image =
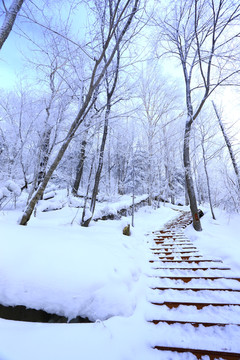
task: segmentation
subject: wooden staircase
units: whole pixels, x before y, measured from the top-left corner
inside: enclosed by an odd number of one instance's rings
[[[240,360],[240,278],[233,273],[229,267],[223,264],[223,260],[201,254],[197,248],[185,235],[182,230],[191,223],[191,214],[185,211],[177,219],[167,223],[164,229],[153,233],[153,242],[151,246],[152,258],[150,259],[151,271],[149,275],[150,288],[148,300],[149,306],[146,317],[153,335],[150,346],[161,353],[160,359],[165,359],[164,353],[167,359],[175,359],[178,354],[180,359],[209,359]]]

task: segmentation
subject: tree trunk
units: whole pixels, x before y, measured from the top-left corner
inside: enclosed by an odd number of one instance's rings
[[[104,128],[101,145],[100,150],[98,165],[95,177],[94,187],[93,188],[90,207],[90,211],[92,215],[88,223],[89,224],[93,216],[95,210],[97,194],[98,194],[99,186],[103,165],[104,154],[107,137],[108,131],[109,116],[110,114],[112,97],[116,88],[119,73],[120,57],[120,50],[118,45],[116,53],[116,66],[115,71],[113,75],[113,82],[110,90],[110,83],[108,71],[107,70],[105,75],[106,87],[106,91],[107,95],[106,108],[104,123]],[[115,38],[117,44],[117,36],[115,32]],[[83,224],[84,227],[89,225]],[[105,59],[104,58],[106,64],[106,57]]]
[[[202,229],[199,216],[198,211],[195,193],[194,186],[191,169],[190,158],[190,137],[191,125],[191,121],[188,120],[186,123],[185,129],[184,144],[183,157],[185,173],[186,186],[188,194],[193,221],[193,226],[196,231],[201,231]]]
[[[15,21],[17,15],[20,10],[24,0],[13,0],[9,10],[6,10],[6,13],[5,18],[3,24],[0,29],[0,50],[7,39],[11,31]]]
[[[96,173],[94,185],[92,195],[90,209],[93,215],[95,208],[97,195],[98,193],[99,186],[103,164],[104,153],[106,142],[108,131],[108,121],[111,107],[110,103],[110,99],[108,99],[107,107],[105,117],[104,126],[104,130],[101,144],[99,158],[98,167]]]
[[[86,140],[83,140],[81,144],[80,158],[76,169],[76,176],[72,190],[72,194],[75,196],[77,195],[79,187],[83,172],[84,163],[86,156],[85,157],[86,147],[87,143]]]
[[[221,129],[225,142],[228,149],[233,166],[236,176],[237,179],[238,191],[240,191],[240,175],[236,160],[234,154],[231,144],[231,143],[225,130],[216,106],[214,102],[212,101],[213,106],[218,120],[219,125]]]
[[[81,226],[85,227],[89,227],[88,226],[92,218],[92,216],[88,217],[88,219],[85,219],[86,210],[88,195],[90,187],[92,173],[94,162],[94,157],[93,157],[91,165],[89,174],[88,181],[87,189],[84,201],[83,211],[82,213]]]
[[[185,181],[185,205],[188,206],[189,206],[189,200],[187,188],[186,183],[186,179]]]
[[[212,216],[212,217],[215,221],[216,219],[213,208],[212,203],[211,192],[210,188],[210,184],[207,168],[207,164],[205,150],[203,141],[205,140],[202,140],[202,145],[201,143],[202,147],[203,157],[204,167],[207,183],[208,198],[209,200],[210,208]]]
[[[46,173],[44,178],[41,184],[40,184],[30,200],[19,223],[21,225],[26,225],[30,218],[38,201],[42,196],[51,177],[54,171],[57,167],[65,152],[72,138],[70,136],[63,144],[54,161]]]
[[[153,150],[152,137],[149,137],[148,142],[148,205],[151,206],[152,206],[153,190],[153,154]]]
[[[43,138],[42,143],[40,147],[40,155],[39,170],[37,176],[37,182],[36,180],[37,186],[39,186],[44,178],[46,171],[47,164],[49,159],[49,148],[50,144],[51,128],[49,125],[43,135]]]
[[[106,40],[103,44],[103,48],[98,59],[95,59],[95,64],[92,71],[89,87],[83,103],[76,117],[71,125],[65,140],[62,145],[55,159],[49,168],[42,182],[30,200],[19,223],[21,225],[26,225],[30,218],[38,201],[41,197],[53,173],[57,167],[70,143],[77,130],[86,117],[92,107],[95,104],[96,98],[94,94],[96,90],[99,86],[102,80],[114,58],[116,53],[118,54],[119,50],[119,45],[128,29],[137,10],[139,0],[135,0],[130,15],[126,18],[126,22],[117,39],[115,44],[110,52],[108,59],[106,57],[106,53],[110,46],[113,36],[112,31],[110,31]],[[124,9],[116,20],[118,24],[124,16],[124,10],[126,12],[131,1],[128,1],[125,5]],[[102,70],[98,69],[102,63]]]

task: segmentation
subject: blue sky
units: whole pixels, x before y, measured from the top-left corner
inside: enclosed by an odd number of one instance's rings
[[[19,37],[13,34],[11,34],[5,43],[1,51],[0,56],[0,77],[1,87],[8,89],[13,88],[17,75],[17,74],[21,74],[21,70],[23,65],[23,59],[21,54],[19,50]]]
[[[12,31],[3,46],[0,52],[0,87],[9,90],[14,88],[17,80],[24,76],[31,77],[30,65],[28,73],[27,65],[24,56],[25,55],[31,58],[31,53],[28,47],[32,47],[32,44],[22,36],[21,37],[19,27],[25,31],[31,38],[37,39],[38,35],[42,37],[42,29],[39,25],[28,23],[20,16],[18,16]],[[67,17],[69,4],[70,2],[63,0],[59,0],[58,4],[59,6],[50,6],[54,4],[49,4],[45,11],[46,14],[53,18],[55,23],[61,13],[62,20]],[[83,34],[83,30],[86,24],[86,13],[83,7],[79,7],[80,10],[76,11],[73,23],[74,31],[76,28],[76,33]],[[41,22],[41,13],[37,12],[35,14],[38,21]],[[34,4],[40,4],[43,0],[36,0]],[[0,17],[0,27],[4,18]],[[8,6],[8,1],[6,1],[6,5]],[[0,9],[3,7],[0,3]],[[24,14],[24,10],[20,13]],[[44,6],[42,4],[38,7]],[[59,9],[59,12],[55,11]]]

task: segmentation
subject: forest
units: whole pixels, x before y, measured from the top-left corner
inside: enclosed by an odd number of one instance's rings
[[[239,244],[240,222],[240,175],[239,171],[240,151],[239,92],[240,78],[240,0],[0,0],[0,311],[0,360],[153,360],[240,359],[240,249]]]
[[[238,1],[212,0],[153,1],[135,0],[101,0],[81,1],[16,0],[1,2],[0,53],[2,74],[0,104],[0,208],[22,206],[23,213],[18,224],[26,225],[44,199],[53,197],[57,190],[66,190],[66,202],[81,208],[80,225],[87,227],[94,216],[96,203],[110,202],[122,195],[131,195],[134,203],[135,196],[145,195],[149,206],[159,207],[160,202],[182,205],[190,205],[195,230],[202,230],[197,208],[203,204],[209,204],[214,219],[214,207],[219,207],[231,212],[237,212],[239,208],[240,175],[238,170],[239,158],[239,51],[239,24],[240,6]]]

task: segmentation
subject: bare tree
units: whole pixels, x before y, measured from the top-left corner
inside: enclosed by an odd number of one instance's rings
[[[161,134],[166,133],[166,129],[167,117],[174,108],[176,101],[176,96],[173,91],[170,95],[170,88],[167,87],[163,77],[161,83],[156,79],[154,75],[158,70],[151,63],[151,69],[147,68],[145,71],[147,76],[142,75],[142,81],[141,79],[139,88],[140,112],[140,117],[143,127],[145,135],[146,134],[148,157],[148,198],[148,204],[152,205],[153,191],[155,179],[154,168],[154,160],[158,152],[158,149],[156,145]]]
[[[85,159],[86,157],[87,136],[89,128],[88,125],[89,124],[86,124],[82,137],[81,141],[79,158],[78,161],[76,169],[75,178],[74,183],[72,189],[72,194],[75,196],[77,196],[78,191],[82,177]]]
[[[20,10],[24,1],[25,0],[13,0],[11,5],[8,10],[6,6],[4,0],[2,0],[2,4],[4,9],[5,15],[3,23],[1,27],[0,28],[0,50],[7,39],[12,29],[18,13]]]
[[[92,194],[90,207],[90,211],[92,215],[86,221],[82,222],[82,226],[88,226],[93,216],[95,208],[99,185],[103,166],[105,149],[107,137],[108,136],[109,118],[112,106],[112,100],[117,84],[119,75],[120,59],[120,43],[118,43],[118,30],[117,28],[114,35],[117,46],[116,54],[116,58],[114,62],[113,67],[110,75],[108,69],[106,70],[104,80],[105,80],[106,96],[106,107],[104,121],[103,134],[101,143],[97,168]],[[104,44],[105,39],[104,28],[104,23],[103,21],[106,16],[106,7],[101,15],[102,22],[101,26],[102,32],[102,43]],[[112,22],[113,15],[112,2],[109,0],[109,17]],[[105,55],[104,60],[106,64],[107,59]]]
[[[100,84],[109,66],[114,58],[120,43],[128,30],[137,11],[138,10],[139,0],[121,0],[114,2],[113,11],[113,16],[109,23],[109,30],[107,36],[98,53],[94,57],[94,61],[88,87],[84,101],[77,115],[72,123],[64,140],[55,158],[46,173],[43,180],[29,202],[20,221],[20,225],[26,225],[30,218],[38,201],[41,197],[54,171],[57,167],[76,132],[80,125],[84,120],[93,106],[96,100],[94,96],[95,90]],[[119,33],[117,41],[115,43],[115,31],[119,26]]]
[[[231,159],[235,174],[236,174],[237,182],[238,192],[240,192],[240,175],[238,167],[234,153],[230,140],[227,134],[225,129],[220,115],[214,102],[212,102],[215,113],[220,127],[225,141],[226,145],[228,149],[229,153]]]
[[[216,88],[223,85],[229,84],[235,74],[239,73],[239,67],[236,68],[236,56],[238,49],[237,39],[240,34],[238,25],[240,16],[240,5],[238,1],[218,0],[182,0],[173,2],[173,10],[160,22],[161,34],[167,46],[167,51],[180,60],[184,78],[187,116],[185,128],[183,158],[184,162],[186,185],[188,193],[193,220],[194,229],[198,231],[202,230],[199,217],[193,178],[192,174],[190,156],[190,142],[192,125],[200,113],[206,101]]]
[[[207,152],[206,145],[212,145],[210,141],[210,139],[214,136],[210,133],[209,129],[205,129],[205,127],[203,123],[199,125],[199,129],[201,138],[200,141],[202,153],[203,165],[206,178],[207,186],[207,191],[210,208],[213,220],[217,220],[216,219],[214,212],[212,201],[212,197],[210,183],[210,178],[208,168],[208,163],[216,154],[219,150],[219,149],[212,152],[211,156],[206,154],[208,153]]]

